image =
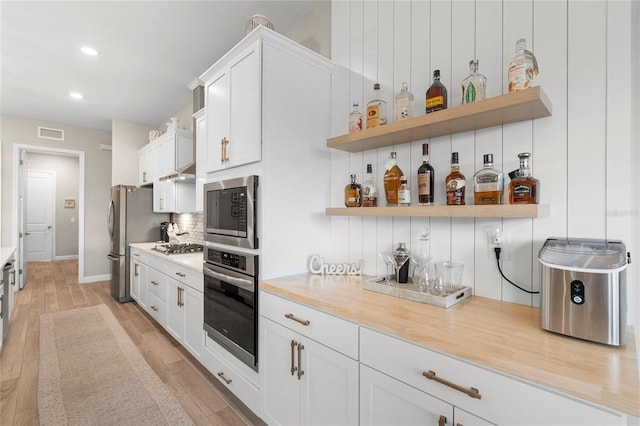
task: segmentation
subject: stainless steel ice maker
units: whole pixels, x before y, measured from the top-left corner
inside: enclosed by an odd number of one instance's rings
[[[626,285],[627,251],[624,244],[620,241],[579,238],[548,238],[542,248],[538,256],[541,267],[541,327],[546,330],[586,340],[620,347],[625,344],[627,316]]]

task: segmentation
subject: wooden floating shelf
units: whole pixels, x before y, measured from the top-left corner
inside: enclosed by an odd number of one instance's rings
[[[501,205],[478,205],[446,206],[442,205],[428,206],[386,207],[326,208],[326,214],[330,216],[384,216],[413,217],[475,217],[498,218],[533,218],[549,216],[550,209],[548,204],[505,204]]]
[[[541,87],[537,86],[525,90],[498,96],[475,102],[470,104],[466,104],[388,124],[383,126],[327,139],[327,147],[350,152],[358,152],[442,136],[459,133],[527,120],[550,116],[552,109],[551,103]]]

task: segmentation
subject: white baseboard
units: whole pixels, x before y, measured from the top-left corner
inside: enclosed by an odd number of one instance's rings
[[[78,255],[67,255],[65,256],[55,256],[55,259],[53,260],[73,260],[78,259]]]
[[[103,274],[105,275],[86,276],[81,278],[80,277],[78,281],[80,284],[97,282],[102,281],[110,281],[111,279],[111,274]]]

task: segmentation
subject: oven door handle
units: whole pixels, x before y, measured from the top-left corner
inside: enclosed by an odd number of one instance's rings
[[[233,284],[246,290],[254,293],[254,282],[250,279],[236,277],[218,272],[209,268],[205,266],[203,269],[204,274],[217,279]]]

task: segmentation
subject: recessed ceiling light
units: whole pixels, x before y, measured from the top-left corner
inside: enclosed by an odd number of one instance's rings
[[[81,99],[83,99],[83,95],[81,93],[77,92],[70,92],[69,94],[72,98],[80,100]]]
[[[90,47],[86,46],[85,46],[80,49],[80,50],[87,55],[91,56],[95,56],[99,53],[96,50]]]

